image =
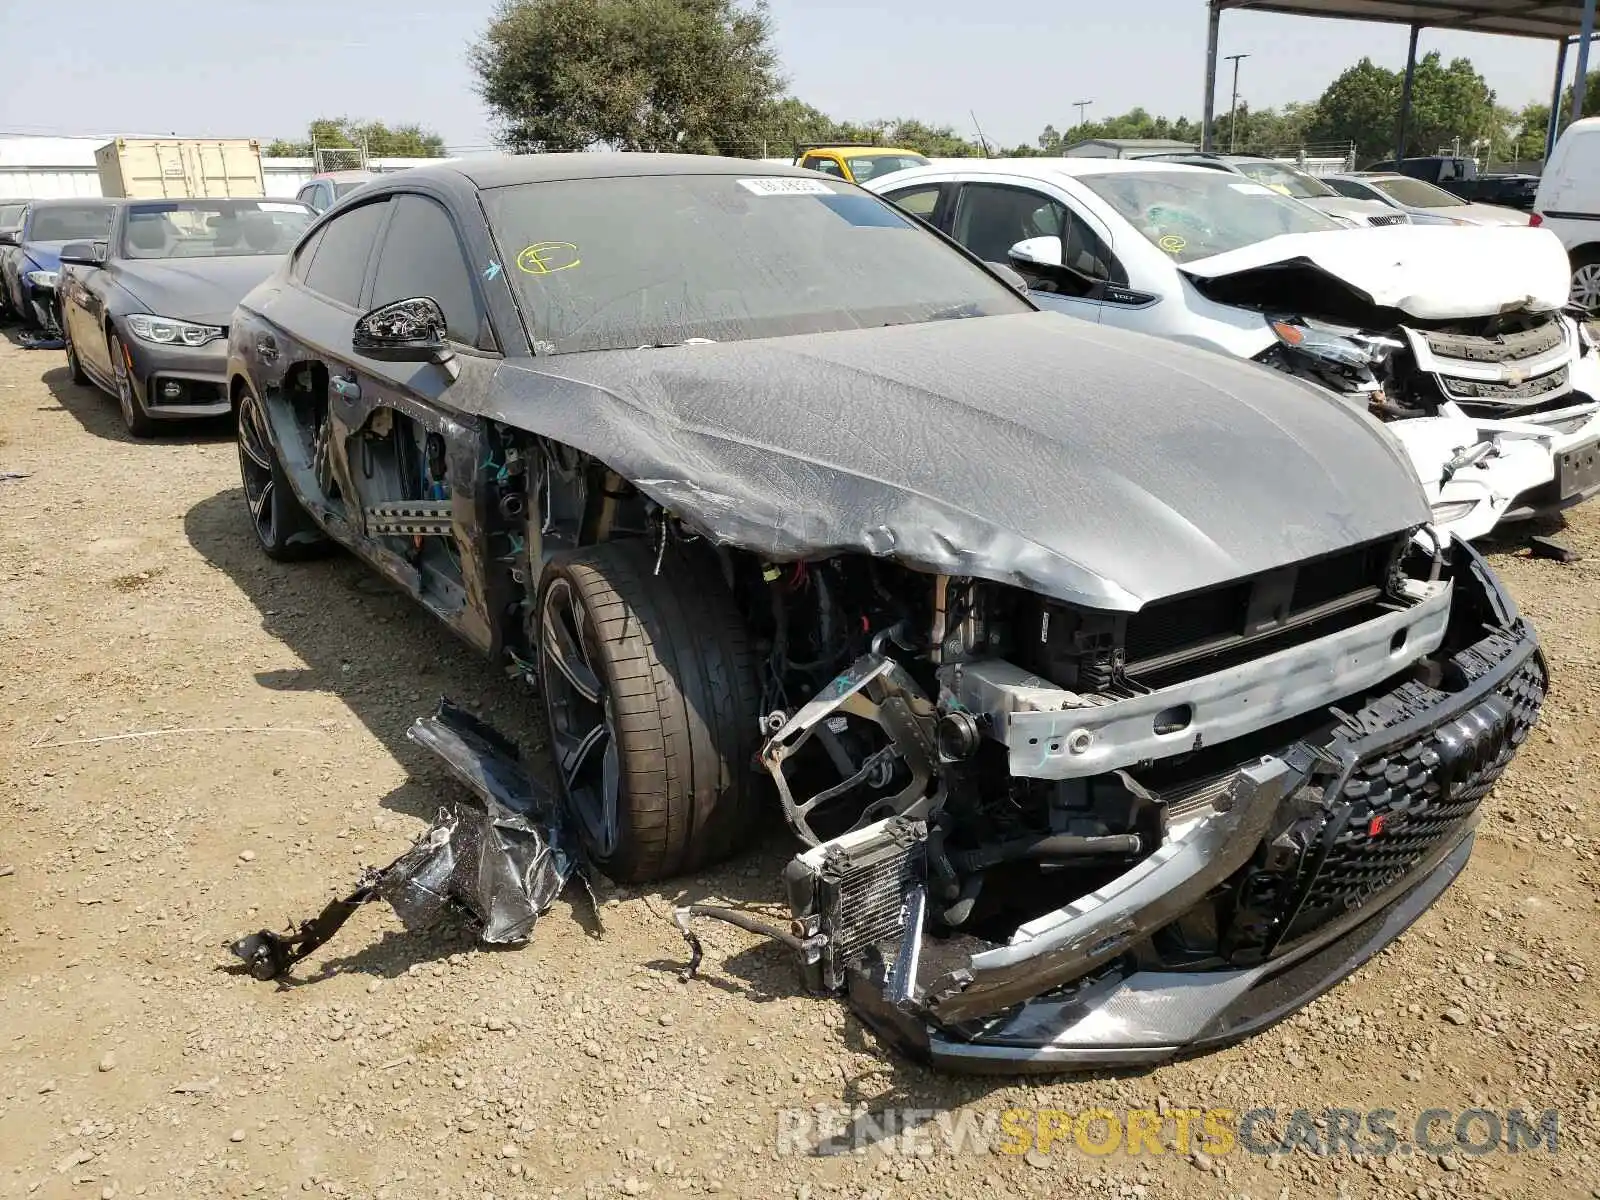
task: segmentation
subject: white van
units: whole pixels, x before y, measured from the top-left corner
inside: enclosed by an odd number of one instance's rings
[[[1571,301],[1593,311],[1600,310],[1600,118],[1587,118],[1574,122],[1562,133],[1544,170],[1535,200],[1532,223],[1554,231],[1567,249],[1572,269]]]

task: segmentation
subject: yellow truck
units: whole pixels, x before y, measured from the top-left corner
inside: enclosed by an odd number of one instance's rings
[[[928,164],[929,160],[915,151],[901,148],[864,145],[835,144],[804,146],[795,161],[798,165],[835,177],[858,183],[896,171]]]
[[[105,197],[131,198],[264,197],[265,191],[259,142],[245,139],[141,139],[119,138],[95,151],[102,193]]]

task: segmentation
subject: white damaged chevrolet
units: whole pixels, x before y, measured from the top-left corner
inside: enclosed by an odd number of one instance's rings
[[[1408,226],[1352,230],[1253,181],[1189,166],[1093,159],[949,160],[875,179],[869,187],[934,225],[988,262],[1008,263],[1024,276],[1036,303],[1086,319],[1181,341],[1271,366],[1343,395],[1389,422],[1425,486],[1437,529],[1466,539],[1484,536],[1499,524],[1569,508],[1600,489],[1600,359],[1581,321],[1567,310],[1567,259],[1557,238],[1540,228]]]

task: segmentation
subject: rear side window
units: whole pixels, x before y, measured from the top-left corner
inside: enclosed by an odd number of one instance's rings
[[[325,226],[315,247],[307,247],[313,252],[303,278],[308,288],[334,301],[353,307],[359,304],[362,286],[375,240],[388,206],[382,201],[353,209],[340,215]]]
[[[445,314],[449,339],[468,345],[481,345],[482,314],[459,238],[449,214],[437,203],[416,195],[399,196],[380,255],[371,306],[427,295],[439,302]]]
[[[932,221],[939,198],[942,185],[933,184],[890,192],[885,195],[902,209],[926,221]]]

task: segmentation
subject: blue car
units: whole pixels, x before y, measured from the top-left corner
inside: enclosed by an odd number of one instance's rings
[[[4,290],[8,306],[25,324],[53,330],[60,327],[55,313],[60,248],[69,241],[105,242],[117,202],[97,197],[31,201],[16,229],[0,229],[0,287]]]

